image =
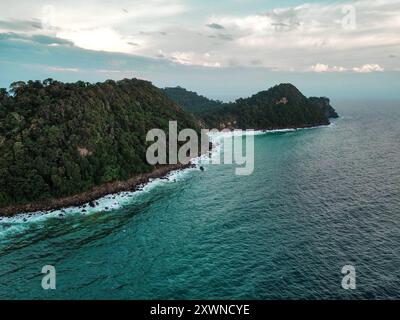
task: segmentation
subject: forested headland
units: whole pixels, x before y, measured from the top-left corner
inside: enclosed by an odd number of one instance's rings
[[[211,100],[199,95],[194,92],[188,91],[180,87],[172,88],[165,88],[164,92],[173,100],[184,109],[197,117],[202,125],[210,128],[225,129],[223,128],[236,129],[253,129],[257,130],[289,128],[297,128],[315,126],[329,124],[329,118],[336,118],[338,115],[330,104],[330,100],[325,97],[316,97],[306,98],[293,84],[281,84],[264,91],[262,91],[248,98],[242,98],[230,103],[224,103],[220,101]]]
[[[91,84],[83,82],[71,83],[63,83],[49,79],[44,81],[17,82],[12,84],[9,93],[4,88],[0,92],[0,207],[68,196],[89,190],[97,185],[119,180],[126,180],[137,174],[151,172],[154,168],[146,162],[146,151],[148,144],[145,136],[150,129],[159,128],[168,132],[169,120],[177,120],[179,128],[198,128],[192,116],[185,112],[150,82],[134,79]]]
[[[16,82],[11,85],[9,90],[0,89],[0,214],[7,208],[43,202],[47,204],[54,199],[70,197],[89,192],[100,186],[123,182],[143,174],[148,174],[159,168],[148,164],[146,160],[146,150],[150,143],[146,141],[147,132],[155,127],[168,132],[169,121],[178,121],[178,129],[191,128],[197,131],[201,128],[234,129],[259,129],[298,128],[329,124],[329,117],[338,117],[327,98],[307,98],[292,84],[282,84],[244,99],[239,99],[232,103],[211,100],[180,87],[160,89],[145,80],[129,79],[92,84],[86,82],[64,83],[50,79],[42,81]],[[109,190],[120,190],[107,186],[99,195]],[[8,214],[15,213],[16,209],[8,209]]]

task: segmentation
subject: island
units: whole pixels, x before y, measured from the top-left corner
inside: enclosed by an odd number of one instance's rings
[[[51,79],[42,81],[14,82],[8,90],[0,88],[0,216],[9,216],[24,212],[44,211],[79,205],[93,201],[105,195],[134,189],[153,178],[165,176],[168,172],[190,166],[181,164],[167,165],[149,165],[146,160],[146,150],[149,144],[146,140],[146,133],[155,127],[168,132],[169,121],[177,121],[179,130],[189,128],[198,131],[202,128],[263,130],[286,128],[301,128],[330,124],[329,118],[338,116],[327,98],[307,98],[292,84],[282,84],[244,99],[239,99],[231,103],[211,100],[179,87],[159,89],[150,82],[137,79],[110,80],[93,84],[81,81],[74,83],[64,83]]]

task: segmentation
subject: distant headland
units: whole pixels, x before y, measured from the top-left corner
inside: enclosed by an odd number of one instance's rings
[[[329,118],[338,116],[327,98],[307,98],[292,84],[282,84],[244,99],[239,99],[232,103],[211,100],[179,87],[159,89],[146,80],[128,79],[93,84],[85,82],[64,83],[51,79],[42,81],[16,82],[10,85],[10,90],[0,89],[0,216],[10,216],[22,212],[41,211],[82,204],[108,194],[128,190],[133,190],[150,179],[166,175],[169,171],[184,168],[184,165],[153,166],[146,162],[146,133],[153,128],[159,128],[168,132],[168,122],[173,120],[178,122],[179,129],[190,128],[198,131],[202,128],[267,130],[289,128],[302,128],[330,124]]]

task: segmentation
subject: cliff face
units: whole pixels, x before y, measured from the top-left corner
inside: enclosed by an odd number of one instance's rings
[[[310,97],[309,100],[313,105],[322,110],[322,111],[327,118],[338,118],[339,116],[335,110],[330,104],[330,99],[325,97],[319,97],[321,98],[315,97]]]
[[[179,128],[197,128],[195,120],[190,114],[186,113],[158,89],[149,82],[134,79],[92,84],[82,82],[67,84],[50,80],[42,82],[16,83],[12,85],[13,95],[8,95],[2,89],[0,103],[0,207],[19,205],[56,198],[66,197],[90,190],[95,186],[119,180],[126,180],[136,175],[152,171],[154,167],[149,165],[146,160],[146,133],[153,128],[159,128],[168,133],[168,120],[177,120]]]

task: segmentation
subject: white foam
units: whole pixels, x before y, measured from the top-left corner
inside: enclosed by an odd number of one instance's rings
[[[134,202],[144,193],[149,192],[157,187],[167,183],[172,183],[184,180],[189,172],[199,169],[190,167],[190,168],[181,169],[172,171],[162,178],[152,179],[147,183],[141,186],[135,191],[123,192],[107,195],[94,201],[96,207],[91,207],[89,203],[79,206],[73,206],[57,210],[47,211],[41,211],[30,213],[21,213],[12,217],[0,217],[0,239],[5,235],[4,231],[13,233],[22,231],[25,225],[35,222],[39,222],[53,218],[63,219],[73,215],[89,215],[101,212],[107,212],[119,209]],[[333,126],[337,124],[331,123],[331,125],[297,129],[256,130],[252,131],[235,131],[212,133],[209,134],[209,140],[214,144],[214,148],[210,152],[195,158],[190,161],[196,166],[208,164],[214,159],[220,156],[223,149],[223,139],[232,136],[260,135],[279,132],[290,132],[299,130],[312,129]]]
[[[218,163],[224,148],[223,145],[224,139],[232,137],[236,137],[253,136],[269,134],[277,133],[294,132],[301,130],[321,128],[334,126],[334,122],[330,124],[305,128],[289,128],[283,129],[261,130],[235,130],[231,131],[211,132],[209,134],[209,139],[213,144],[213,148],[210,155],[206,154],[196,159],[196,164],[200,164],[203,165],[213,163]]]
[[[310,127],[300,128],[273,129],[269,130],[235,130],[231,131],[211,132],[209,134],[210,142],[216,143],[220,143],[224,138],[236,136],[252,136],[268,134],[274,133],[278,133],[293,132],[302,130],[322,128],[325,127],[331,127],[337,125],[333,122],[332,122],[328,125],[323,125]]]
[[[122,192],[114,194],[107,195],[94,201],[95,207],[91,207],[89,203],[79,206],[73,206],[61,209],[49,211],[41,211],[30,213],[21,213],[12,217],[0,217],[0,240],[5,234],[4,230],[8,234],[22,231],[26,225],[43,221],[53,218],[62,219],[76,215],[89,215],[101,212],[107,212],[115,210],[131,204],[139,198],[142,195],[164,184],[178,182],[183,180],[189,172],[195,170],[195,168],[186,168],[172,171],[162,178],[152,179],[147,183],[142,185],[135,191]]]

